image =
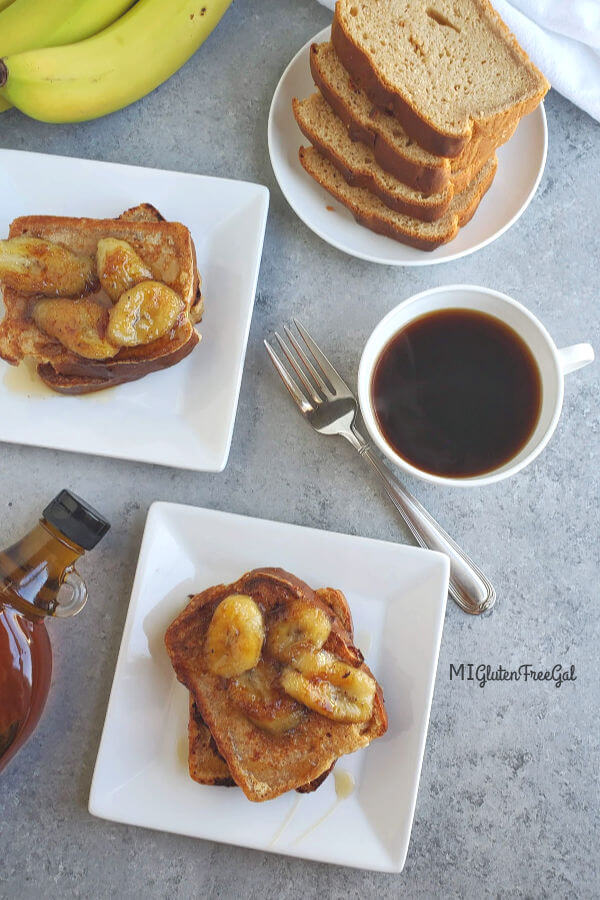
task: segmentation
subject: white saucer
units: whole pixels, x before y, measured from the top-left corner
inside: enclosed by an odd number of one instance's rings
[[[284,72],[274,94],[269,115],[268,134],[270,158],[279,186],[293,209],[309,228],[330,244],[351,255],[370,261],[389,265],[424,266],[457,259],[482,248],[496,239],[515,223],[525,210],[536,192],[544,169],[547,151],[547,125],[543,104],[521,121],[512,139],[498,151],[499,167],[492,186],[482,201],[472,221],[460,231],[456,239],[432,252],[417,250],[375,233],[357,224],[348,210],[314,182],[303,169],[298,158],[298,150],[302,143],[308,144],[294,120],[291,103],[293,97],[304,98],[315,90],[309,66],[309,48],[313,42],[328,41],[331,29],[326,28],[309,41],[295,56]]]

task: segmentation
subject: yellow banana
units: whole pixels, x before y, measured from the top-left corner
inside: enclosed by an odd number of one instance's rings
[[[96,253],[96,269],[102,287],[109,296],[113,303],[117,303],[122,294],[144,281],[152,280],[154,276],[152,272],[128,242],[108,236],[98,241]]]
[[[127,13],[102,32],[83,41],[65,46],[30,51],[3,58],[0,62],[0,95],[34,118],[48,122],[72,122],[92,119],[117,110],[144,96],[166,80],[190,58],[219,22],[232,0],[171,0],[139,0]]]
[[[26,235],[0,241],[0,283],[22,293],[50,296],[76,297],[97,289],[98,282],[92,257],[79,256],[61,245]]]
[[[0,0],[0,11],[6,8],[14,2],[14,0]]]
[[[260,608],[250,596],[242,594],[233,594],[220,601],[215,610],[207,630],[204,649],[207,666],[212,673],[228,678],[237,676],[255,667],[260,659],[264,638],[264,622]]]
[[[297,600],[291,603],[284,616],[273,623],[269,629],[266,644],[268,652],[276,659],[283,662],[293,662],[296,656],[310,650],[320,650],[328,638],[331,631],[331,622],[326,612],[319,607]]]
[[[367,722],[371,717],[376,690],[376,684],[373,678],[362,669],[343,663],[327,651],[320,651],[316,653],[307,653],[296,659],[293,666],[286,667],[281,674],[280,682],[285,692],[297,701],[326,717],[340,722],[353,723]]]
[[[81,40],[95,34],[108,26],[132,6],[134,0],[49,0],[13,0],[7,9],[8,3],[0,1],[0,57],[38,48],[70,43]],[[0,98],[0,113],[12,105],[7,100]]]

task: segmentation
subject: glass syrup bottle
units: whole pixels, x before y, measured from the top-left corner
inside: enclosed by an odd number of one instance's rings
[[[83,608],[87,599],[86,586],[74,567],[76,561],[85,551],[93,548],[109,529],[110,525],[96,510],[67,490],[62,490],[46,508],[38,524],[20,540],[0,553],[0,773],[36,728],[46,701],[50,685],[52,668],[52,651],[45,621],[47,617],[63,618],[75,615]]]

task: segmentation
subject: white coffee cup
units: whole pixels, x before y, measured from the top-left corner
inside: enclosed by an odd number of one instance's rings
[[[538,319],[521,304],[508,296],[492,289],[471,285],[451,285],[431,289],[411,297],[396,307],[379,322],[366,343],[360,362],[358,377],[358,395],[362,415],[372,440],[391,461],[409,473],[425,480],[443,485],[476,486],[494,483],[517,473],[538,456],[552,437],[562,410],[564,390],[564,376],[594,361],[594,351],[590,344],[584,343],[558,349],[547,331]],[[512,328],[526,343],[538,364],[542,386],[541,409],[536,427],[524,447],[512,458],[497,468],[484,474],[466,477],[447,477],[430,473],[411,464],[392,448],[379,427],[373,406],[371,389],[374,370],[381,354],[391,339],[415,319],[429,313],[445,309],[462,309],[479,311],[494,316]]]

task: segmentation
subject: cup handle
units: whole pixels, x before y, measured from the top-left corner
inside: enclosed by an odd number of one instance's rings
[[[63,580],[59,594],[59,600],[54,612],[54,617],[72,617],[81,611],[85,604],[88,596],[86,586],[83,580],[76,570],[72,569]],[[71,597],[65,602],[62,597],[62,589],[65,584],[71,589]]]
[[[589,343],[581,343],[564,348],[558,349],[558,355],[563,375],[566,375],[579,369],[593,362],[595,358],[594,350]]]

